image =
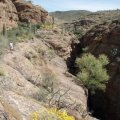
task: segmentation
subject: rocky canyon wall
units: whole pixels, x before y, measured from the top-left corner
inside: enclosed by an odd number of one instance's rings
[[[0,0],[0,29],[2,29],[4,23],[5,24],[6,24],[7,27],[15,27],[17,25],[18,17],[16,8],[12,2],[11,0]]]
[[[107,85],[106,96],[107,106],[106,111],[107,109],[107,120],[119,120],[120,118],[120,82],[120,22],[119,20],[115,20],[113,21],[105,24],[101,24],[96,26],[85,35],[81,41],[84,47],[88,47],[88,51],[92,53],[97,56],[100,54],[106,54],[108,57],[110,61],[109,65],[107,66],[109,75],[110,75],[110,79]]]
[[[5,23],[7,28],[11,28],[16,27],[18,22],[20,21],[21,22],[28,22],[26,23],[30,22],[35,24],[38,23],[46,23],[44,22],[50,23],[52,22],[52,18],[53,17],[49,16],[48,12],[43,9],[42,7],[34,5],[32,3],[24,1],[25,0],[0,0],[0,29],[4,28],[3,27],[3,23],[4,25]]]

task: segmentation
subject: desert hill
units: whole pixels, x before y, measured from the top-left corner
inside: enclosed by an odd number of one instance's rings
[[[63,20],[66,22],[69,21],[67,22],[72,22],[70,21],[80,18],[78,17],[83,17],[91,13],[92,13],[92,12],[84,10],[71,10],[69,11],[61,11],[51,12],[50,15],[51,15],[58,19]]]

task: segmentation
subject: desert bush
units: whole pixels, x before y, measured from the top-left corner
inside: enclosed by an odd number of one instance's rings
[[[36,28],[39,29],[41,28],[41,24],[36,24]]]
[[[3,54],[5,49],[8,48],[8,39],[2,35],[0,35],[0,55],[2,55]]]
[[[43,24],[42,23],[41,28],[49,29],[52,29],[53,28],[53,24],[45,23],[47,24]]]
[[[40,86],[37,87],[39,87],[39,91],[35,94],[34,93],[33,98],[37,99],[39,101],[46,101],[47,99],[47,97],[49,93],[46,89]]]
[[[55,54],[53,49],[48,49],[47,52],[49,58],[51,59],[55,57]]]
[[[74,117],[68,115],[66,111],[59,110],[56,108],[52,108],[47,110],[50,112],[48,113],[56,115],[59,119],[60,120],[75,120]]]
[[[83,36],[83,32],[80,30],[75,30],[74,33],[77,37],[77,38],[81,38]]]
[[[37,47],[36,50],[37,54],[38,52],[40,56],[43,56],[45,54],[45,50],[41,49],[43,48]]]
[[[0,54],[3,54],[4,50],[9,47],[9,43],[11,42],[15,43],[14,44],[18,42],[22,42],[30,39],[33,38],[34,34],[33,36],[33,33],[29,32],[29,28],[27,26],[19,25],[18,27],[10,29],[11,30],[6,30],[6,28],[4,28],[4,34],[3,31],[0,33]]]
[[[48,109],[42,112],[40,111],[42,110],[38,111],[37,111],[33,113],[31,118],[33,118],[30,120],[75,120],[74,117],[68,115],[66,111],[59,110],[56,108],[48,108]]]
[[[7,36],[10,42],[14,42],[14,43],[18,42],[22,42],[26,40],[31,39],[34,35],[33,31],[31,31],[29,26],[27,24],[23,23],[18,23],[18,27],[14,28],[11,29],[7,31]]]
[[[109,75],[107,74],[107,70],[105,68],[105,64],[106,66],[109,62],[107,56],[104,55],[100,55],[99,58],[97,58],[93,55],[89,53],[84,54],[81,58],[77,58],[76,63],[79,69],[79,71],[77,75],[77,76],[84,84],[88,89],[94,92],[96,88],[97,89],[102,89],[104,90],[106,85],[105,84],[108,79],[109,79]]]
[[[5,74],[4,70],[1,68],[0,69],[0,76],[4,76]]]
[[[52,73],[45,73],[45,74],[42,80],[42,86],[50,92],[52,92],[54,88],[55,84],[56,86],[57,81],[56,76]]]
[[[57,118],[58,117],[54,115],[49,113],[47,110],[41,110],[37,111],[33,113],[32,112],[31,119],[29,120],[60,120]]]
[[[10,43],[11,42],[16,43],[17,41],[17,36],[20,36],[19,29],[18,28],[14,28],[12,29],[7,31],[7,37]]]
[[[41,25],[30,24],[30,25],[26,23],[20,23],[19,21],[18,26],[18,27],[7,30],[5,25],[3,25],[3,29],[0,34],[0,54],[2,54],[4,50],[4,49],[8,48],[10,42],[13,42],[15,44],[18,42],[23,42],[27,41],[31,39],[35,36],[36,30],[40,28]]]
[[[29,31],[35,34],[36,34],[36,32],[37,30],[42,28],[42,24],[41,23],[35,24],[29,23],[28,25]]]
[[[30,60],[32,60],[32,58],[37,58],[37,56],[35,52],[34,51],[30,51],[26,53],[25,52],[25,57]]]
[[[35,64],[36,63],[37,55],[34,51],[30,51],[28,52],[27,52],[23,55],[33,64]]]

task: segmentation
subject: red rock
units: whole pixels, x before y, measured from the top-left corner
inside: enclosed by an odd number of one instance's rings
[[[20,22],[25,22],[29,23],[27,22],[38,23],[42,23],[46,22],[46,19],[47,21],[49,14],[48,16],[48,12],[41,7],[36,5],[34,5],[30,2],[27,2],[23,0],[12,0],[14,5],[15,5],[16,9],[17,9],[18,15]]]
[[[3,27],[3,24],[6,24],[7,27],[10,28],[17,26],[18,17],[16,8],[15,7],[11,0],[1,0],[0,3],[0,31]]]

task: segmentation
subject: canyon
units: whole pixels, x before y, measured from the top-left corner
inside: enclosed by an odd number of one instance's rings
[[[5,50],[5,54],[1,56],[0,65],[0,120],[32,120],[31,118],[32,114],[36,111],[44,111],[48,112],[48,107],[55,107],[54,104],[59,107],[65,109],[69,115],[73,116],[77,120],[95,120],[99,119],[106,120],[120,120],[120,102],[119,104],[120,98],[120,47],[120,20],[119,16],[120,11],[118,10],[116,11],[106,11],[94,13],[89,12],[85,13],[85,18],[81,17],[75,21],[62,23],[58,23],[60,20],[57,21],[52,29],[42,28],[37,30],[35,36],[27,40],[28,41],[23,40],[15,45],[14,51],[10,51],[7,47]],[[82,49],[86,49],[86,51],[91,53],[97,57],[101,54],[105,54],[109,59],[109,63],[106,67],[107,71],[110,76],[110,80],[106,84],[106,90],[104,94],[98,91],[95,97],[97,96],[99,100],[94,102],[95,98],[89,98],[88,90],[80,80],[75,76],[76,72],[75,61],[77,57],[81,55],[85,51]],[[53,24],[53,17],[49,15],[49,13],[41,7],[33,4],[29,1],[19,0],[0,0],[0,30],[4,30],[3,29],[4,24],[8,30],[17,27],[19,22],[27,24]],[[39,114],[41,115],[44,113],[40,112]]]

